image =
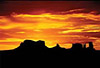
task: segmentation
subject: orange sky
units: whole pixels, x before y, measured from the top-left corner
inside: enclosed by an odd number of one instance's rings
[[[47,46],[49,47],[53,47],[54,46],[58,43],[59,43],[61,47],[69,48],[70,47],[70,43],[85,43],[91,41],[93,41],[96,49],[100,49],[100,45],[99,47],[100,41],[100,15],[96,15],[90,12],[91,13],[77,13],[67,14],[69,12],[80,11],[84,10],[82,9],[74,9],[64,12],[59,12],[59,14],[45,13],[35,15],[33,14],[21,14],[13,13],[9,16],[0,16],[0,50],[11,49],[18,47],[20,43],[24,41],[25,39],[38,40],[43,40],[45,41]],[[62,14],[65,13],[67,13],[66,14]]]
[[[72,47],[71,46],[71,43],[86,43],[92,41],[96,50],[100,50],[100,18],[100,14],[96,14],[99,12],[97,11],[93,11],[93,10],[86,12],[84,12],[88,10],[87,9],[81,8],[75,8],[77,9],[72,9],[64,11],[50,12],[46,12],[46,11],[42,9],[42,11],[36,10],[32,12],[32,9],[30,13],[21,13],[13,12],[9,14],[11,15],[0,15],[0,50],[6,50],[13,49],[19,46],[21,42],[22,42],[27,39],[32,40],[36,40],[34,41],[41,40],[45,41],[47,47],[51,47],[49,48],[56,46],[57,43],[59,43],[61,47],[68,48]],[[66,9],[64,7],[60,7],[60,9],[62,8]],[[49,5],[49,6],[51,10],[51,5]],[[7,13],[7,12],[8,11],[4,12]],[[11,11],[10,9],[9,11]],[[56,7],[55,8],[56,10]]]

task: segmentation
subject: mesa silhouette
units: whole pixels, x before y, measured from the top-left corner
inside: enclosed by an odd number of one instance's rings
[[[65,60],[63,61],[67,60],[65,61],[71,60],[69,61],[73,60],[72,61],[76,59],[80,59],[82,61],[83,59],[81,58],[86,58],[84,59],[88,58],[88,60],[91,59],[89,60],[93,60],[94,57],[99,58],[100,56],[100,51],[95,50],[93,47],[93,43],[91,42],[89,42],[83,45],[80,43],[76,43],[72,44],[72,48],[69,49],[61,48],[59,45],[58,43],[55,47],[52,48],[49,48],[45,46],[45,42],[40,40],[39,41],[25,40],[25,41],[21,43],[19,47],[13,50],[1,51],[0,52],[1,57],[2,61],[2,65],[6,68],[6,66],[9,67],[9,66],[11,67],[13,65],[17,66],[17,64],[21,64],[21,66],[25,66],[23,65],[27,64],[25,65],[29,64],[27,65],[32,64],[29,62],[35,63],[35,65],[37,61],[38,63],[36,64],[40,64],[45,62],[41,62],[44,61],[46,62],[44,63],[51,61],[52,59],[52,61],[55,60]],[[86,44],[89,44],[89,47],[86,47]]]
[[[99,51],[96,50],[92,47],[94,46],[92,42],[89,42],[83,45],[80,43],[74,43],[72,44],[72,48],[69,49],[61,48],[58,43],[55,47],[51,48],[46,47],[45,42],[41,40],[38,41],[26,40],[25,41],[21,43],[19,47],[13,50],[1,51],[2,54],[7,54],[5,55],[9,54],[13,55],[18,54],[16,55],[20,54],[19,55],[21,54],[22,55],[26,54],[25,55],[27,54],[30,55],[28,54],[36,56],[38,55],[42,55],[49,56],[47,55],[51,56],[49,55],[59,56],[74,55],[78,54],[76,55],[82,55],[82,56],[86,54],[86,55],[90,56],[89,55],[93,56],[97,54]],[[90,45],[88,46],[90,47],[86,47],[86,44]]]

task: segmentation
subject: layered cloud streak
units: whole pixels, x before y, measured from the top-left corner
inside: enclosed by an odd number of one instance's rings
[[[49,47],[53,47],[58,43],[59,43],[61,47],[68,48],[70,48],[72,43],[86,43],[91,41],[94,42],[95,48],[95,49],[100,50],[100,45],[99,47],[100,41],[100,35],[99,37],[100,31],[100,14],[96,14],[92,12],[92,11],[88,13],[80,12],[78,11],[83,11],[83,9],[73,9],[75,10],[71,10],[63,12],[59,12],[58,14],[50,13],[32,14],[20,14],[14,13],[9,16],[0,16],[0,50],[11,49],[18,47],[20,43],[21,42],[26,39],[38,40],[42,40],[46,41],[46,45]],[[8,44],[11,43],[13,44]]]

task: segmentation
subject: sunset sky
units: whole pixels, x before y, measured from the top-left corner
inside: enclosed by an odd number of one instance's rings
[[[37,40],[41,40],[45,41],[46,44],[45,45],[50,48],[56,46],[57,43],[61,45],[59,46],[65,48],[70,48],[72,43],[86,43],[92,41],[96,50],[100,50],[100,2],[90,1],[8,1],[4,2],[1,2],[0,5],[0,50],[6,50],[13,49],[19,46],[21,42],[22,42],[27,39],[37,41]]]

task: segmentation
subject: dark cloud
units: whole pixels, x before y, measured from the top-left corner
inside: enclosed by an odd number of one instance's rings
[[[27,1],[18,1],[20,2],[16,1],[10,1],[6,2],[0,3],[0,15],[7,15],[13,13],[11,12],[24,13],[29,13],[33,11],[37,11],[46,10],[48,12],[55,12],[55,13],[59,11],[65,11],[75,9],[79,9],[83,8],[88,9],[83,12],[95,11],[100,12],[99,8],[100,4],[100,2],[90,1],[77,1],[79,2],[75,1],[65,1],[67,2],[59,1],[41,1],[43,2],[39,1],[31,1],[33,2]]]
[[[71,35],[80,35],[89,37],[93,37],[100,38],[100,32],[71,32],[66,34]]]
[[[14,28],[12,29],[0,29],[0,40],[10,38],[15,38],[16,35],[16,38],[19,34],[20,36],[20,38],[22,34],[18,33],[19,32],[26,31],[21,29],[16,28],[18,29]]]
[[[84,17],[69,17],[71,18],[67,19],[67,22],[72,22],[73,26],[78,26],[91,25],[100,25],[100,21],[98,21],[91,19],[87,19],[87,17],[82,18]],[[98,20],[99,20],[99,19],[98,18]]]
[[[13,37],[3,32],[0,32],[0,40],[4,40],[8,38],[9,38]]]
[[[0,28],[3,28],[1,29],[0,30],[0,41],[5,41],[0,43],[2,43],[6,44],[7,41],[9,44],[13,44],[8,41],[21,41],[24,39],[33,39],[37,40],[41,39],[48,42],[57,43],[63,43],[65,44],[70,43],[81,42],[79,43],[85,42],[99,40],[100,36],[99,28],[95,28],[100,26],[100,15],[99,17],[100,8],[99,10],[100,2],[90,1],[65,1],[67,2],[59,1],[42,1],[44,2],[38,1],[31,2],[25,1],[7,1],[9,2],[4,2],[0,3]],[[15,18],[12,14],[13,12],[17,13],[15,16]],[[83,15],[80,14],[84,13],[83,14]],[[47,14],[48,13],[50,14]],[[4,16],[5,15],[7,16]],[[38,24],[35,24],[36,23]]]
[[[11,16],[6,16],[7,19],[15,23],[37,23],[37,22],[34,17],[33,20],[31,17],[30,20],[19,17],[20,18],[16,17],[18,18]]]

